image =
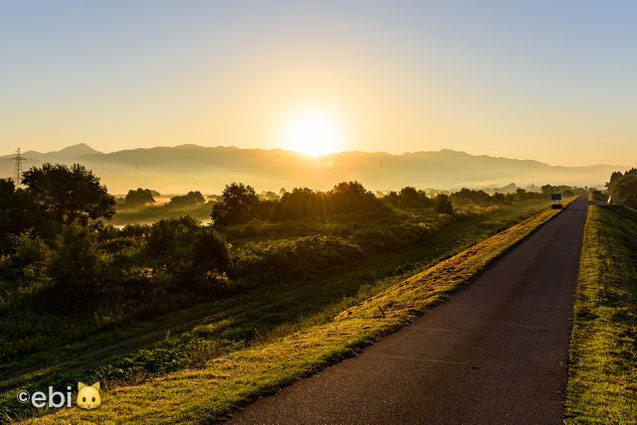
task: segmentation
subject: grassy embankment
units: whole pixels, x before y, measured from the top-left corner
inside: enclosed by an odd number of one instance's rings
[[[590,205],[584,235],[569,357],[569,374],[566,405],[566,423],[571,424],[637,424],[637,213],[622,206]]]
[[[103,404],[99,410],[89,412],[67,408],[34,420],[45,423],[129,423],[203,423],[222,418],[236,408],[294,381],[317,371],[331,363],[355,353],[378,338],[405,325],[434,305],[446,299],[449,293],[463,284],[491,262],[555,215],[561,210],[545,210],[540,213],[452,257],[409,278],[390,285],[376,294],[369,294],[369,288],[361,288],[363,300],[353,305],[346,299],[321,312],[322,320],[310,320],[292,325],[286,324],[279,337],[275,329],[263,342],[223,353],[192,368],[145,381],[139,385],[116,388],[103,394]],[[196,331],[204,335],[216,325],[212,324],[199,327]],[[273,311],[277,309],[275,305],[270,307]]]

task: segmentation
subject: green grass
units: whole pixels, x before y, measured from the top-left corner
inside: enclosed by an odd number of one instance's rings
[[[216,346],[210,347],[197,363],[193,367],[144,381],[140,384],[114,388],[104,393],[102,407],[96,411],[87,412],[77,409],[65,409],[37,418],[36,422],[55,423],[205,423],[223,418],[233,410],[300,378],[315,372],[340,359],[353,354],[378,338],[409,323],[434,305],[446,299],[450,292],[462,285],[496,258],[561,211],[546,210],[429,268],[406,279],[401,280],[391,277],[377,281],[370,279],[369,286],[358,285],[358,291],[352,296],[344,296],[336,302],[326,303],[324,308],[293,321],[275,322],[268,333],[253,339],[253,343],[233,350],[218,350]],[[256,316],[246,322],[251,324],[256,320],[274,320],[281,308],[291,308],[275,304],[260,312],[250,312]],[[193,330],[201,336],[216,335],[217,322]],[[216,339],[209,340],[212,345]]]
[[[566,404],[566,423],[571,424],[637,424],[637,213],[621,206],[604,206],[590,205],[586,223],[580,265],[579,281],[576,297],[569,357],[569,373]]]

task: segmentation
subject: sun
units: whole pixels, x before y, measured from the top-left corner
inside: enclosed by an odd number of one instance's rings
[[[335,119],[328,114],[321,112],[306,112],[296,116],[290,120],[284,134],[286,149],[307,154],[313,156],[325,155],[339,151],[342,147],[342,132]]]

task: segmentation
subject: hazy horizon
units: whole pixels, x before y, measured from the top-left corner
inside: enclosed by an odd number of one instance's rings
[[[585,167],[603,165],[603,166],[624,167],[632,167],[632,165],[603,163],[603,162],[572,165],[569,166],[557,163],[553,164],[548,162],[527,158],[519,158],[500,156],[494,156],[476,152],[470,152],[445,148],[434,150],[425,150],[405,151],[396,153],[384,151],[346,150],[333,152],[316,156],[280,147],[262,148],[258,148],[242,147],[230,145],[203,145],[192,143],[185,143],[169,145],[161,145],[141,147],[131,147],[115,150],[100,150],[83,141],[79,143],[66,145],[49,151],[39,151],[35,149],[20,147],[22,154],[30,151],[34,151],[43,154],[56,153],[68,148],[80,145],[84,145],[102,154],[110,154],[125,151],[129,151],[141,149],[166,148],[177,148],[187,146],[195,146],[205,148],[231,148],[243,150],[251,150],[274,151],[278,150],[296,153],[310,157],[322,157],[336,154],[353,153],[380,154],[384,154],[398,156],[409,154],[426,153],[432,153],[444,151],[449,151],[468,154],[472,156],[489,156],[493,158],[498,158],[522,161],[537,161],[549,165],[559,167]],[[0,156],[13,156],[15,149],[5,152],[0,152]]]
[[[113,193],[123,193],[138,187],[152,188],[162,193],[183,193],[193,190],[199,190],[205,193],[219,193],[227,183],[236,182],[249,184],[260,190],[277,191],[281,188],[308,187],[325,191],[340,181],[359,181],[370,190],[397,190],[406,186],[444,190],[468,188],[501,187],[515,182],[520,188],[532,184],[570,185],[596,187],[607,181],[611,173],[630,168],[622,165],[594,165],[583,167],[551,166],[542,162],[481,155],[477,156],[455,150],[425,151],[397,155],[381,152],[374,153],[354,151],[314,156],[298,152],[280,149],[245,149],[233,147],[210,147],[188,144],[175,147],[161,147],[124,150],[111,153],[98,153],[86,145],[77,145],[60,152],[45,153],[25,152],[25,169],[45,162],[80,163],[91,169]],[[13,172],[13,163],[5,157],[0,163],[0,177],[10,177]]]
[[[333,2],[309,3],[284,0],[274,2],[138,1],[85,2],[73,0],[35,2],[5,2],[0,20],[2,94],[0,101],[0,137],[10,148],[46,152],[83,142],[101,152],[186,144],[262,149],[286,149],[315,155],[340,151],[386,152],[391,154],[448,149],[478,155],[537,160],[551,165],[630,164],[637,156],[637,82],[636,3],[619,2],[537,2],[512,4],[504,1],[392,2]]]

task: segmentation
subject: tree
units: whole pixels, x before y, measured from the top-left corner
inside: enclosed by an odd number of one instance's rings
[[[547,184],[542,186],[541,189],[542,194],[546,196],[550,196],[551,194],[555,194],[559,192],[559,188],[558,187]]]
[[[153,196],[153,191],[149,189],[142,189],[141,187],[135,190],[129,190],[129,191],[125,198],[125,203],[130,206],[144,206],[147,204],[152,204],[156,202]]]
[[[16,237],[23,232],[35,226],[36,222],[42,219],[41,214],[37,214],[37,209],[29,193],[21,189],[16,189],[13,180],[9,179],[0,179],[0,256],[4,253],[8,252],[17,240]]]
[[[171,207],[189,207],[199,205],[205,203],[205,199],[202,194],[198,191],[189,191],[187,195],[176,196],[172,197],[168,205]]]
[[[410,186],[407,186],[402,188],[399,194],[400,199],[402,204],[407,207],[415,207],[419,206],[420,197],[418,192],[415,188]]]
[[[272,191],[264,191],[260,194],[260,198],[263,200],[270,201],[278,201],[280,198],[280,196],[276,193]]]
[[[356,181],[342,182],[334,186],[333,189],[327,192],[328,203],[335,213],[351,212],[363,210],[370,210],[376,207],[376,197],[372,192],[365,189],[362,184]]]
[[[432,200],[427,197],[425,191],[416,189],[410,186],[406,186],[401,189],[399,193],[391,191],[382,198],[392,204],[406,209],[427,208],[432,207]]]
[[[255,207],[258,203],[258,198],[253,187],[239,183],[231,183],[224,188],[221,201],[215,204],[212,210],[211,217],[215,225],[219,224],[222,225],[242,223],[247,221],[251,217]]]
[[[609,188],[623,177],[623,173],[619,172],[620,171],[616,171],[612,173],[609,182],[605,185]]]
[[[96,220],[100,218],[110,219],[115,212],[115,198],[108,193],[105,186],[100,185],[100,179],[82,165],[75,164],[70,167],[60,164],[53,165],[48,162],[39,167],[34,167],[23,173],[23,182],[39,207],[54,218],[60,224],[67,224],[76,220],[82,224],[87,224],[89,220]]]
[[[517,188],[515,194],[518,200],[523,200],[528,199],[528,194],[526,190],[521,188]]]
[[[498,192],[497,192],[493,194],[492,198],[494,203],[495,203],[498,205],[502,205],[508,202],[507,197],[505,194]]]
[[[324,193],[314,191],[308,188],[295,188],[290,192],[284,192],[279,202],[275,204],[276,206],[272,216],[278,219],[294,219],[308,216],[325,214],[326,204]]]
[[[627,171],[623,174],[620,172],[614,172],[611,176],[611,178],[607,186],[611,194],[618,199],[633,207],[637,207],[637,168],[632,168],[631,170]]]
[[[473,204],[480,205],[488,205],[492,202],[491,196],[482,190],[473,190],[466,188],[462,188],[461,190],[452,194],[451,197],[454,204],[459,205]]]
[[[440,192],[434,199],[434,208],[436,213],[443,214],[453,214],[454,212],[453,205],[449,196]]]

